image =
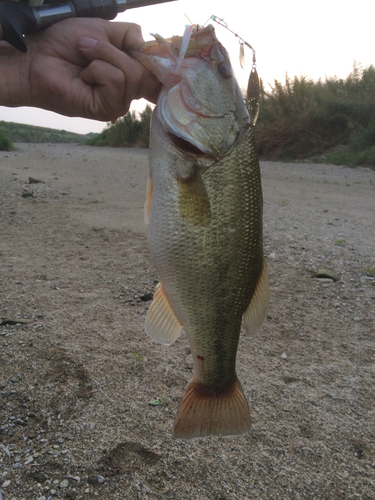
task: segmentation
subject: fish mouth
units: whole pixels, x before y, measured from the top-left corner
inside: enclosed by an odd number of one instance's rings
[[[195,159],[200,165],[207,165],[219,160],[233,144],[238,134],[238,128],[235,115],[236,107],[234,103],[225,101],[224,105],[218,105],[219,98],[214,99],[205,91],[201,92],[202,87],[199,83],[199,75],[205,75],[207,70],[212,68],[211,72],[215,70],[218,61],[226,60],[225,50],[217,40],[213,26],[209,25],[205,28],[194,33],[186,29],[183,37],[176,36],[168,39],[155,35],[155,41],[144,43],[131,49],[129,53],[160,80],[163,86],[159,96],[155,112],[158,117],[161,126],[171,144],[180,152],[188,155]]]
[[[167,133],[167,134],[173,145],[180,151],[186,154],[196,157],[206,157],[211,156],[205,151],[203,151],[193,144],[187,140],[170,132]]]

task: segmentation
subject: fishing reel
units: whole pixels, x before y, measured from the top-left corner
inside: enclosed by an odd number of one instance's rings
[[[5,40],[17,49],[23,52],[27,52],[24,36],[45,28],[55,23],[71,17],[79,17],[100,18],[108,20],[114,19],[118,13],[123,12],[128,9],[152,5],[171,1],[175,0],[68,0],[64,1],[58,0],[23,0],[19,1],[11,0],[0,1],[0,39]]]

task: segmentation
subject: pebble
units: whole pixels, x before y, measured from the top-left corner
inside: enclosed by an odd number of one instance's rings
[[[6,480],[2,485],[2,488],[7,488],[11,483],[11,481],[10,480]]]
[[[64,480],[59,483],[59,487],[62,489],[67,488],[69,485],[69,481],[65,479],[66,480]]]
[[[282,359],[287,359],[287,357],[286,353],[282,353],[281,356]]]
[[[338,273],[334,273],[336,272],[326,269],[319,269],[317,273],[317,278],[322,278],[331,279],[335,281],[339,281],[341,279],[341,275]]]
[[[151,293],[146,293],[142,295],[140,295],[140,299],[145,302],[153,300],[153,295],[155,294]]]
[[[44,185],[44,181],[31,177],[29,177],[29,184],[34,184],[43,183]]]
[[[103,476],[99,475],[98,478],[98,483],[99,483],[101,484],[105,482],[105,478]]]
[[[71,476],[66,476],[66,479],[73,479],[75,481],[80,482],[80,477],[78,476],[73,476],[69,475]]]

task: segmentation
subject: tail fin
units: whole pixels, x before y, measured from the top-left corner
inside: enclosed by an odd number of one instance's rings
[[[173,431],[173,436],[178,439],[187,439],[212,435],[217,436],[223,436],[238,435],[247,432],[251,426],[251,421],[248,406],[240,384],[236,376],[236,379],[227,391],[219,395],[208,394],[202,390],[194,379],[188,385],[180,405],[175,419]]]

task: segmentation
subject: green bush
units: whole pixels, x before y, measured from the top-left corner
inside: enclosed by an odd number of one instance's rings
[[[113,124],[111,124],[99,134],[93,138],[88,140],[85,144],[97,146],[122,147],[129,147],[133,146],[138,147],[145,148],[149,147],[150,122],[152,111],[151,106],[146,106],[145,110],[140,115],[140,121],[137,117],[135,112],[129,112],[123,117],[119,119]]]
[[[373,149],[375,142],[375,68],[371,66],[362,70],[359,65],[354,65],[353,70],[346,79],[328,78],[315,82],[304,76],[291,78],[287,75],[283,84],[276,80],[270,91],[265,91],[262,82],[260,112],[255,132],[259,155],[271,159],[291,160],[309,158],[315,155],[321,155],[340,146],[347,146],[347,153],[340,155],[352,164],[363,164],[375,166],[373,159]]]
[[[359,152],[364,150],[370,148],[375,145],[375,118],[371,119],[362,129],[351,136],[349,141],[349,145],[352,150],[356,152]],[[375,110],[373,116],[375,117]]]
[[[87,138],[87,136],[79,134],[42,127],[10,122],[0,121],[0,130],[3,130],[12,142],[37,143],[44,143],[48,142],[59,143],[83,143]]]
[[[369,148],[358,152],[349,150],[331,154],[329,154],[323,158],[313,160],[319,162],[330,163],[340,165],[346,165],[352,167],[362,166],[375,167],[375,145]]]
[[[9,151],[13,149],[13,144],[11,140],[9,139],[4,131],[0,129],[0,150],[5,151]]]

